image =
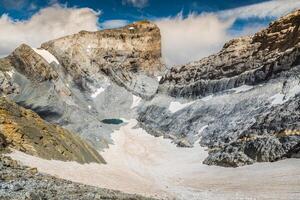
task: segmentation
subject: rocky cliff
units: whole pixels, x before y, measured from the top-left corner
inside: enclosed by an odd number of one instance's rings
[[[131,91],[136,93],[141,96],[145,97],[145,89],[147,93],[147,88],[138,88],[143,86],[140,84],[135,84],[139,79],[137,75],[141,72],[153,77],[162,73],[164,67],[161,61],[161,38],[159,29],[156,25],[147,21],[141,21],[118,29],[107,30],[92,32],[83,31],[77,34],[65,37],[44,43],[41,47],[47,50],[57,58],[65,69],[73,77],[74,81],[84,87],[84,80],[91,79],[92,75],[99,73],[103,73],[110,77],[113,81]],[[155,90],[150,92],[150,96]],[[145,82],[147,87],[148,82]]]
[[[101,156],[92,147],[77,136],[70,132],[58,126],[49,124],[40,118],[37,114],[30,110],[25,109],[4,98],[0,98],[0,146],[7,147],[47,159],[51,159],[67,161],[76,161],[82,163],[88,163],[92,162],[101,163],[105,162]]]
[[[160,91],[169,94],[174,97],[179,97],[192,98],[203,97],[215,93],[244,85],[257,85],[274,77],[279,73],[290,69],[300,64],[299,56],[300,54],[299,49],[300,45],[299,41],[300,33],[299,29],[300,11],[298,10],[272,23],[268,28],[257,33],[253,36],[234,39],[225,44],[222,50],[218,53],[203,59],[199,61],[190,63],[185,65],[172,68],[161,80]]]
[[[290,157],[299,157],[299,147],[300,139],[297,114],[298,110],[300,87],[300,54],[299,50],[300,32],[300,9],[270,24],[268,28],[259,32],[253,36],[235,39],[225,44],[223,48],[219,53],[189,64],[172,68],[161,80],[158,93],[152,100],[139,110],[139,117],[140,125],[154,135],[162,135],[173,140],[179,146],[190,147],[199,143],[209,151],[209,155],[204,164],[233,167],[260,162],[274,161]]]

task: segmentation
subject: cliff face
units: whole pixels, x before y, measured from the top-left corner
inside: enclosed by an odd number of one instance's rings
[[[83,31],[77,34],[68,36],[44,43],[41,47],[47,50],[56,57],[67,72],[72,76],[76,83],[81,84],[84,88],[84,80],[89,78],[93,75],[100,73],[104,73],[106,75],[117,84],[124,87],[129,90],[137,93],[137,95],[144,97],[153,94],[157,88],[150,90],[150,94],[145,94],[142,89],[133,87],[139,78],[135,77],[140,73],[152,76],[161,74],[164,68],[161,62],[161,38],[159,29],[156,25],[147,21],[140,21],[122,28],[92,32]],[[144,88],[148,93],[147,86]],[[145,82],[146,85],[149,83]]]
[[[209,154],[204,163],[210,165],[217,165],[229,167],[233,167],[260,162],[269,162],[291,157],[299,157],[300,130],[298,117],[300,88],[300,54],[299,50],[300,44],[300,9],[274,22],[266,29],[259,32],[253,36],[235,39],[228,42],[219,53],[189,64],[173,68],[160,80],[159,94],[149,103],[139,110],[139,121],[141,125],[154,135],[162,135],[173,140],[180,146],[190,147],[199,143],[203,146],[208,148]]]
[[[37,114],[30,110],[25,109],[2,97],[0,100],[0,138],[1,142],[0,146],[7,146],[20,151],[47,159],[53,159],[67,161],[76,161],[82,163],[87,163],[92,162],[103,163],[105,162],[101,156],[89,145],[80,138],[72,133],[58,126],[49,124],[40,118]]]
[[[245,85],[255,85],[270,79],[282,71],[288,70],[300,63],[299,57],[300,55],[299,49],[300,45],[299,41],[300,35],[299,27],[300,15],[300,11],[298,10],[270,24],[269,28],[265,29],[251,37],[244,37],[232,40],[225,44],[222,50],[218,53],[196,62],[174,68],[161,79],[160,91],[167,93],[175,97],[179,97],[194,98],[206,96],[210,94]]]

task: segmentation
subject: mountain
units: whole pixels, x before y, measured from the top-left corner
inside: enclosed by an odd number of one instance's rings
[[[157,95],[147,105],[140,109],[138,119],[144,128],[154,135],[163,135],[174,140],[180,146],[192,146],[200,140],[201,145],[209,148],[209,156],[204,162],[205,164],[235,167],[256,162],[265,162],[274,161],[288,157],[299,157],[299,148],[295,148],[300,143],[298,111],[300,84],[299,86],[300,54],[299,50],[300,44],[300,11],[298,10],[270,24],[268,28],[257,33],[253,36],[234,39],[225,44],[223,48],[219,53],[185,65],[175,67],[168,71],[161,80]]]
[[[156,25],[147,21],[140,21],[121,28],[91,32],[84,31],[43,43],[40,48],[33,48],[25,44],[20,45],[8,56],[0,60],[0,151],[4,152],[13,149],[46,159],[106,164],[99,152],[106,150],[113,144],[112,134],[131,119],[137,119],[138,123],[134,128],[143,128],[150,134],[172,140],[178,147],[189,148],[200,145],[208,150],[208,155],[203,164],[227,167],[237,167],[262,162],[272,162],[287,158],[299,158],[300,130],[300,19],[300,9],[271,23],[269,27],[251,36],[234,39],[225,44],[220,52],[195,62],[166,69],[161,57],[161,42],[160,31]],[[57,183],[71,195],[75,188],[102,193],[90,187],[65,182],[45,175],[33,177],[31,187],[44,183],[43,180],[51,179],[53,184]],[[19,165],[6,167],[6,156],[0,156],[0,166],[4,166],[5,172],[19,173],[27,178],[28,170],[18,170]],[[19,183],[17,179],[9,183],[5,178],[7,184]],[[129,146],[133,140],[129,140],[124,146]],[[124,197],[118,195],[111,198],[120,199]],[[2,173],[0,178],[7,175]]]
[[[77,133],[99,150],[105,148],[112,142],[110,134],[116,127],[104,123],[101,121],[112,118],[134,118],[135,112],[132,108],[136,107],[135,103],[150,98],[156,93],[158,86],[157,76],[162,74],[165,66],[161,63],[161,48],[160,31],[156,25],[147,21],[141,21],[119,29],[90,32],[83,31],[77,34],[50,41],[42,44],[40,49],[34,49],[24,43],[20,46],[6,58],[0,60],[0,75],[2,79],[0,86],[2,95],[7,96],[20,105],[36,112],[47,121],[61,126]]]

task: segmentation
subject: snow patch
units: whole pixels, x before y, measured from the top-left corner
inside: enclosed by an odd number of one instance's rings
[[[90,110],[92,108],[91,105],[88,105],[88,109]]]
[[[194,103],[196,101],[194,101],[187,103],[183,103],[183,104],[179,102],[178,102],[174,101],[176,102],[171,102],[169,106],[169,109],[171,113],[174,113]]]
[[[158,76],[156,77],[159,83],[160,79],[161,81],[162,76]]]
[[[54,62],[59,65],[60,64],[58,60],[57,61],[56,57],[46,50],[42,49],[40,49],[32,48],[32,49],[46,60],[49,64],[53,62]]]
[[[209,126],[207,125],[203,126],[198,132],[198,134],[200,134]]]
[[[103,92],[105,91],[105,89],[101,87],[99,88],[97,88],[91,96],[93,98],[95,98]]]
[[[131,106],[131,110],[132,109],[138,106],[142,99],[140,97],[133,95],[132,94],[133,98],[133,101]]]
[[[135,28],[134,27],[130,27],[127,29],[131,30],[135,30]]]
[[[274,105],[279,105],[284,103],[288,100],[284,99],[285,95],[281,93],[278,93],[274,95],[269,98],[271,100],[272,100],[271,104]]]
[[[15,70],[11,70],[11,71],[6,72],[12,79],[14,72],[14,71]]]
[[[230,91],[234,91],[234,93],[239,93],[247,91],[252,89],[254,87],[252,86],[246,85],[242,85],[242,86],[228,90]]]
[[[207,96],[203,98],[201,98],[201,100],[206,102],[212,99],[213,97],[213,95],[208,95],[210,96]]]

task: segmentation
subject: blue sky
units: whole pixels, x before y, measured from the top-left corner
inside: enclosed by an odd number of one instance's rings
[[[233,38],[247,35],[251,35],[265,27],[272,21],[283,15],[300,8],[300,0],[0,0],[0,57],[7,55],[15,48],[22,43],[28,44],[34,47],[39,47],[41,43],[53,39],[67,35],[76,33],[82,30],[95,31],[105,28],[112,28],[121,26],[135,21],[147,19],[152,21],[158,25],[161,31],[162,39],[162,50],[163,58],[168,65],[181,64],[202,58],[220,50],[224,43]]]
[[[54,3],[58,3],[66,5],[69,7],[88,7],[97,10],[101,10],[102,14],[101,21],[116,19],[121,19],[131,21],[135,21],[145,19],[152,19],[177,15],[181,10],[185,16],[192,12],[195,12],[199,14],[205,12],[213,12],[255,4],[268,1],[269,0],[147,0],[149,1],[143,0],[130,1],[122,0],[50,0],[0,0],[0,14],[6,13],[13,18],[21,20],[27,19],[40,9],[48,6]]]

